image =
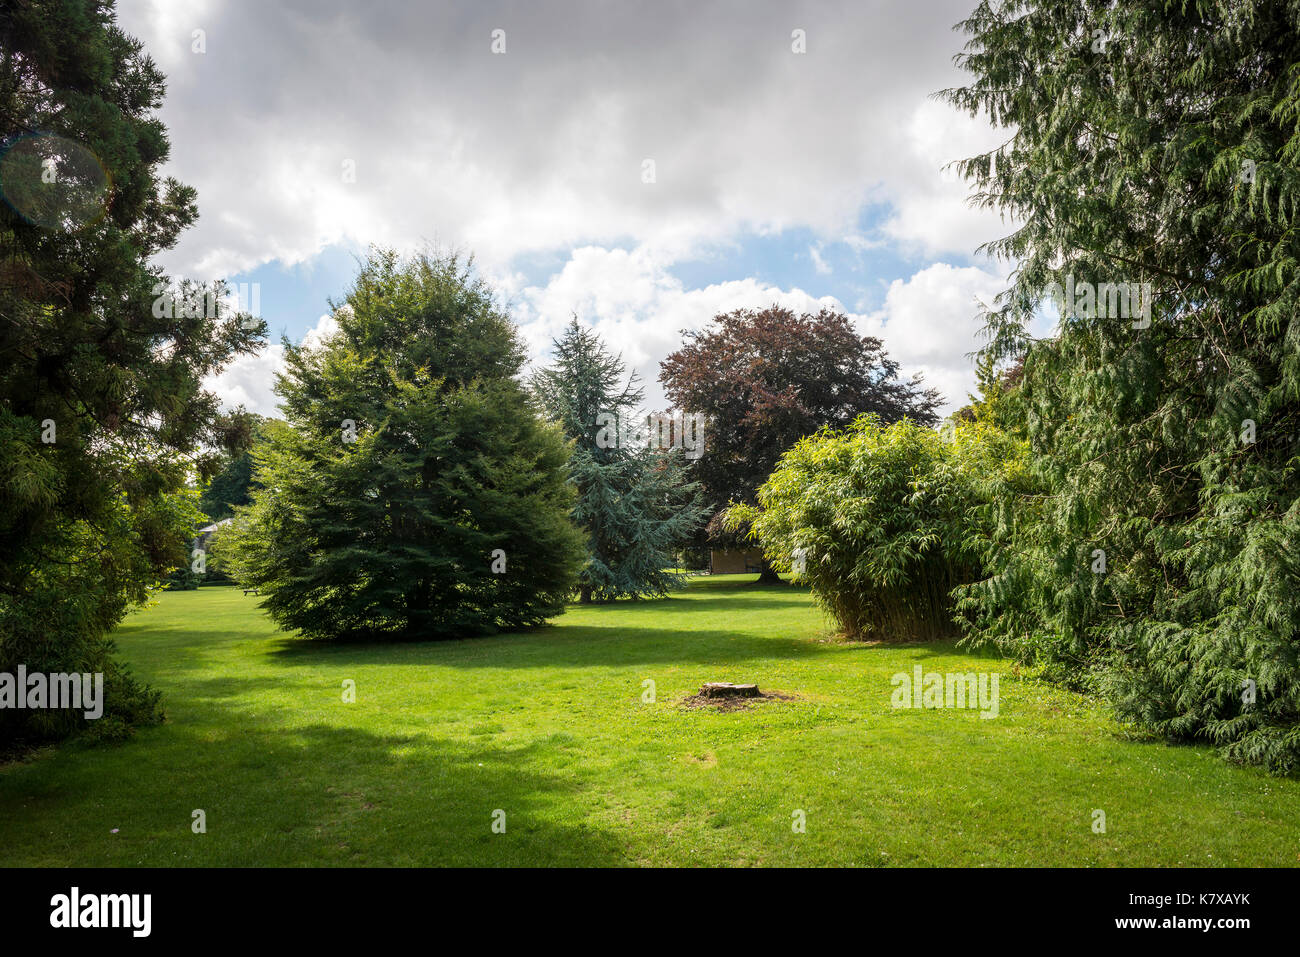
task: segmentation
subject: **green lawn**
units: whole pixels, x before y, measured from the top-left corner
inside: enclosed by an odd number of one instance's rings
[[[1286,865],[1300,862],[1300,782],[1224,765],[1209,749],[1127,741],[1100,707],[1075,695],[1011,677],[1009,664],[940,645],[862,646],[835,641],[805,592],[792,587],[761,588],[729,578],[701,580],[670,600],[570,609],[553,627],[529,634],[420,645],[325,646],[288,639],[236,588],[166,594],[119,629],[120,649],[137,673],[164,691],[169,721],[114,747],[65,746],[0,769],[0,863],[7,865],[683,865]],[[918,664],[928,672],[1001,671],[1000,715],[984,721],[975,710],[892,710],[890,676]],[[752,681],[799,697],[729,713],[679,708],[679,702],[708,680]],[[207,834],[191,833],[191,810],[206,811]],[[657,703],[641,703],[644,679],[656,681]],[[1092,832],[1093,809],[1106,811],[1106,834]],[[356,681],[357,703],[342,703],[344,679]],[[506,811],[506,833],[491,833],[495,809]],[[806,813],[806,834],[791,831],[794,810]]]

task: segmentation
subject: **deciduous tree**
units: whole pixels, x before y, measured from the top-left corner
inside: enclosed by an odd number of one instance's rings
[[[920,424],[934,424],[939,396],[916,380],[902,380],[879,338],[858,336],[846,315],[825,308],[816,314],[798,314],[777,304],[761,310],[743,309],[720,315],[702,332],[685,332],[686,344],[661,363],[660,380],[676,408],[707,415],[706,451],[695,466],[696,476],[704,487],[712,516],[731,502],[754,504],[756,489],[769,477],[782,453],[800,439],[824,427],[845,428],[860,414],[875,413],[887,424],[907,416]],[[728,541],[719,521],[710,521],[710,534],[720,542]],[[760,581],[779,581],[774,569],[765,561]]]

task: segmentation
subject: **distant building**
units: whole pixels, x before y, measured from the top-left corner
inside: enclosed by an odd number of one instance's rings
[[[193,541],[192,548],[205,548],[211,538],[216,531],[232,522],[234,518],[227,518],[199,529],[197,536]]]
[[[710,574],[731,574],[760,573],[763,551],[758,548],[728,548],[724,549],[710,549]]]

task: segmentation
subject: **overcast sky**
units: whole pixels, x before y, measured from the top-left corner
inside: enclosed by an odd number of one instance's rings
[[[977,299],[989,300],[1003,287],[1009,266],[975,255],[975,247],[1010,230],[997,216],[968,208],[966,186],[942,175],[941,166],[1006,138],[935,101],[930,94],[965,79],[951,64],[965,37],[951,29],[975,0],[786,3],[432,2],[301,0],[118,0],[120,25],[141,40],[169,78],[162,118],[171,132],[169,173],[198,188],[201,219],[161,261],[174,276],[260,283],[262,312],[276,340],[328,329],[328,298],[343,296],[368,243],[413,249],[426,242],[470,252],[509,308],[538,362],[572,312],[597,329],[646,380],[648,405],[663,407],[657,363],[681,343],[681,329],[702,327],[717,312],[780,303],[804,312],[830,305],[850,314],[861,333],[879,335],[907,373],[920,372],[957,407],[974,384],[969,352],[978,347]],[[273,414],[272,375],[282,351],[272,344],[260,357],[239,361],[211,384],[226,402]],[[793,52],[795,30],[804,31],[806,53]]]

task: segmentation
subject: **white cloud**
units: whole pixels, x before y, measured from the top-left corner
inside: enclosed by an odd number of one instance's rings
[[[901,180],[892,184],[893,213],[882,228],[885,235],[905,246],[913,246],[931,258],[948,252],[972,255],[982,243],[1008,235],[1014,227],[995,212],[972,207],[968,200],[972,185],[959,177],[951,162],[990,151],[1006,138],[1006,131],[996,131],[984,122],[958,112],[943,103],[928,100],[916,107],[901,139],[903,153],[912,160],[900,174]]]
[[[824,275],[828,275],[832,273],[832,267],[825,261],[821,255],[819,245],[809,246],[809,255],[818,274]]]
[[[963,188],[940,182],[938,166],[980,140],[978,124],[926,99],[935,90],[964,81],[950,60],[964,39],[948,27],[969,12],[969,0],[900,5],[884,0],[800,8],[754,3],[741,18],[728,6],[630,6],[575,0],[560,18],[546,5],[507,2],[357,5],[348,0],[228,0],[120,0],[119,19],[169,75],[163,111],[173,145],[169,171],[198,189],[201,218],[161,260],[173,272],[205,279],[277,259],[288,266],[309,259],[329,244],[381,242],[408,249],[427,239],[469,249],[484,265],[503,270],[519,252],[566,250],[585,244],[645,246],[666,262],[708,243],[802,227],[827,240],[855,234],[864,202],[887,202],[897,209],[887,232],[896,241],[963,253],[991,235],[966,216]],[[807,33],[807,54],[790,52],[794,20]],[[507,54],[490,53],[490,34],[497,27],[507,30]],[[206,54],[190,52],[193,29],[206,30]],[[655,159],[657,183],[641,183],[641,162]],[[356,182],[344,182],[343,161],[356,161]]]
[[[759,307],[777,303],[800,312],[817,311],[824,306],[843,310],[843,305],[832,296],[818,298],[799,288],[784,290],[751,278],[714,284],[700,289],[686,290],[649,248],[641,247],[631,251],[585,246],[574,251],[568,263],[543,287],[526,287],[515,298],[512,310],[535,361],[544,361],[552,342],[575,311],[581,321],[593,327],[641,378],[648,408],[666,408],[668,404],[657,381],[660,361],[682,345],[682,330],[702,328],[713,316],[740,308]]]
[[[241,405],[250,411],[269,416],[278,416],[277,404],[279,399],[273,394],[274,374],[283,368],[283,347],[278,344],[270,344],[257,355],[239,357],[217,374],[203,381],[204,388],[218,396],[224,409],[230,409]]]
[[[657,363],[680,345],[682,328],[698,328],[717,312],[778,302],[802,312],[842,303],[747,278],[687,290],[667,270],[674,262],[794,228],[810,232],[809,259],[820,276],[830,272],[824,245],[842,240],[864,256],[883,246],[935,260],[963,254],[1008,230],[994,218],[967,209],[965,184],[944,182],[940,165],[993,145],[993,132],[928,97],[966,79],[950,60],[965,38],[948,27],[969,13],[970,0],[903,5],[886,0],[792,8],[776,1],[747,5],[743,18],[725,5],[612,6],[600,0],[573,0],[560,18],[548,6],[498,0],[469,4],[356,4],[348,0],[119,0],[118,18],[168,73],[163,115],[173,147],[167,171],[198,189],[201,220],[160,260],[173,274],[207,279],[277,260],[286,266],[308,261],[330,244],[384,243],[408,250],[426,240],[472,252],[486,275],[508,296],[535,358],[543,355],[572,310],[595,326],[646,380],[648,404],[662,405]],[[862,332],[879,331],[894,356],[962,403],[968,383],[975,294],[993,290],[992,274],[937,264],[891,286],[881,311],[853,316]],[[224,400],[273,413],[272,375],[284,358],[272,344],[260,356],[239,360],[211,381]],[[531,285],[514,257],[526,252],[561,253],[566,264],[543,285]],[[863,228],[863,209],[882,202],[892,209],[882,229]],[[508,54],[491,54],[491,33],[506,29]],[[807,54],[790,52],[793,28],[806,30]],[[206,30],[206,53],[190,52],[194,29]],[[655,160],[656,183],[641,182],[641,163]],[[342,176],[344,161],[355,161],[355,183]]]
[[[906,279],[892,281],[881,309],[861,318],[857,326],[862,333],[878,336],[906,373],[922,372],[926,383],[946,396],[945,414],[965,404],[967,394],[975,390],[974,364],[970,354],[982,347],[980,303],[989,304],[1008,284],[1007,277],[974,267],[957,267],[937,262]]]
[[[249,411],[268,416],[279,416],[278,398],[273,391],[276,374],[284,369],[284,348],[281,344],[272,342],[256,355],[239,357],[219,373],[204,380],[204,388],[218,396],[224,409],[231,409],[242,404]],[[338,329],[337,322],[332,314],[323,314],[317,323],[303,338],[303,345],[315,346]]]

